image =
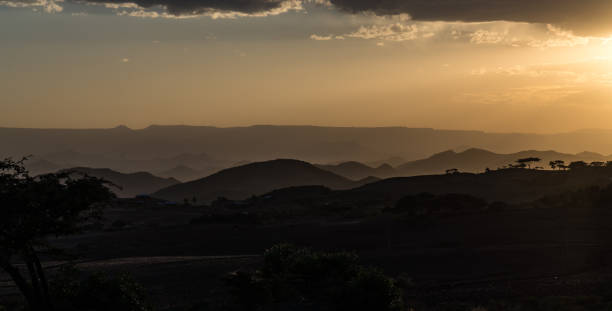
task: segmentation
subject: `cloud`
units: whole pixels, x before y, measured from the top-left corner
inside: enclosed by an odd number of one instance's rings
[[[19,7],[27,7],[52,13],[63,11],[63,3],[94,5],[99,5],[114,10],[120,15],[151,18],[189,18],[201,16],[208,16],[215,18],[260,17],[277,15],[293,11],[303,11],[305,3],[323,7],[334,7],[341,11],[354,14],[365,13],[381,16],[401,16],[404,22],[410,20],[414,22],[451,22],[478,23],[500,21],[534,23],[545,25],[549,24],[558,29],[569,30],[577,36],[595,36],[604,37],[612,35],[612,0],[607,0],[0,0],[0,6]],[[492,39],[491,34],[480,33],[485,40]]]
[[[508,33],[500,33],[495,31],[491,31],[482,29],[480,29],[470,34],[470,42],[476,44],[498,44],[504,41]]]
[[[185,19],[203,16],[208,16],[214,19],[224,19],[242,17],[262,17],[278,15],[291,11],[298,11],[303,10],[302,0],[70,0],[72,1],[92,5],[100,5],[115,10],[118,15],[145,18],[158,18]],[[320,5],[323,3],[313,2]],[[316,0],[306,0],[309,2]]]
[[[385,44],[381,41],[389,41],[396,42],[411,41],[421,39],[428,39],[436,36],[436,33],[444,26],[439,23],[416,23],[408,21],[409,22],[395,22],[387,24],[374,24],[361,26],[356,30],[347,34],[322,36],[316,35],[311,36],[312,40],[316,36],[320,40],[329,40],[333,39],[340,40],[344,40],[347,38],[371,40],[375,40],[379,41],[379,46]],[[393,19],[402,20],[406,20],[400,16]]]
[[[383,25],[362,26],[356,31],[346,35],[348,37],[366,39],[375,39],[400,42],[405,41],[414,40],[420,37],[420,29],[415,25],[406,25],[399,23],[393,23],[395,24]]]
[[[544,40],[533,40],[529,42],[529,46],[534,47],[542,48],[553,47],[572,47],[576,46],[585,45],[589,43],[591,39],[587,37],[582,37],[574,35],[571,31],[565,31],[561,29],[549,24],[547,27],[549,31],[550,37]]]
[[[303,10],[303,2],[311,2],[317,5],[329,5],[327,1],[319,0],[64,0],[70,3],[89,5],[99,5],[116,11],[120,15],[151,18],[188,18],[200,16],[209,16],[213,18],[233,18],[247,16],[261,17],[281,14],[294,10]],[[48,12],[61,12],[63,8],[60,4],[63,0],[0,0],[0,6],[42,8]]]
[[[467,23],[463,22],[423,22],[415,21],[399,16],[384,17],[375,18],[372,24],[361,26],[352,32],[336,35],[317,36],[326,40],[347,38],[394,42],[414,41],[425,42],[453,42],[485,46],[497,46],[533,48],[544,49],[583,46],[598,42],[605,45],[608,39],[602,38],[578,36],[573,33],[550,24],[546,25],[500,21],[494,22]]]
[[[505,21],[550,24],[566,29],[570,29],[580,35],[592,35],[596,36],[612,34],[612,1],[606,0],[469,0],[329,0],[333,5],[346,12],[355,13],[369,12],[379,15],[409,14],[413,20],[418,21],[478,22],[495,21]]]
[[[542,64],[526,66],[519,65],[493,68],[484,68],[474,69],[470,74],[477,76],[486,76],[489,78],[495,76],[518,77],[531,78],[538,80],[553,81],[557,84],[563,84],[570,83],[575,85],[580,84],[595,84],[608,86],[612,85],[612,61],[609,59],[594,58],[572,63],[558,64]]]
[[[31,8],[35,10],[41,9],[48,13],[53,13],[62,12],[63,8],[60,4],[64,0],[24,0],[12,1],[0,0],[0,6],[6,6],[16,8]]]
[[[117,5],[117,6],[134,4],[141,8],[145,8],[162,7],[166,10],[168,14],[177,16],[184,15],[201,15],[215,11],[218,12],[232,12],[248,14],[259,14],[280,9],[289,6],[295,5],[298,1],[276,0],[81,0],[77,2],[90,3],[97,3],[105,5]]]
[[[313,34],[310,37],[310,39],[317,41],[328,41],[333,39],[333,36],[329,35],[328,36],[324,36]]]

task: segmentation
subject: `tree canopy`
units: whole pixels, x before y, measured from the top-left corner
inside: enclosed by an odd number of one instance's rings
[[[48,283],[39,256],[54,249],[48,244],[48,238],[75,234],[81,232],[87,224],[97,220],[101,215],[101,207],[114,197],[104,180],[87,176],[72,177],[69,173],[51,174],[34,177],[30,176],[23,163],[25,159],[18,161],[7,159],[0,161],[0,267],[9,274],[24,296],[31,310],[49,310],[53,308],[49,296]],[[27,278],[15,265],[16,260],[23,262],[27,268]]]
[[[536,163],[541,161],[541,159],[536,157],[529,157],[525,158],[519,159],[516,161],[518,164],[524,164],[528,166],[530,169],[532,163]]]

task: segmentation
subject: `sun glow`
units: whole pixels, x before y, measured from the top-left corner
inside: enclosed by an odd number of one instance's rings
[[[602,39],[602,45],[601,43],[604,53],[604,54],[602,57],[609,59],[611,56],[612,58],[612,37],[607,37],[609,38]]]

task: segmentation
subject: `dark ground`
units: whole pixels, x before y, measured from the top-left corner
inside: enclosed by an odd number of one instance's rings
[[[408,302],[431,303],[442,301],[468,301],[474,303],[483,299],[514,299],[518,297],[569,296],[584,295],[603,290],[612,278],[612,209],[529,209],[442,216],[424,221],[404,220],[386,215],[361,221],[295,223],[279,225],[186,224],[201,213],[200,209],[188,207],[151,209],[115,209],[108,212],[109,223],[119,218],[129,224],[124,229],[90,234],[56,240],[55,244],[72,249],[82,255],[81,268],[94,271],[129,272],[146,287],[151,302],[161,310],[179,310],[203,299],[222,283],[223,276],[236,269],[254,267],[265,249],[277,243],[288,242],[323,250],[346,250],[358,252],[364,263],[380,267],[389,274],[404,280],[410,279],[406,293]],[[8,281],[0,284],[0,301],[14,297],[14,290]],[[0,280],[7,280],[7,276],[0,276]]]

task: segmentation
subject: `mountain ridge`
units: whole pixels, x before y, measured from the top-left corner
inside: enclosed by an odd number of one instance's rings
[[[230,199],[244,199],[254,195],[260,195],[278,189],[299,186],[323,186],[333,189],[348,189],[360,185],[359,183],[319,168],[305,161],[289,159],[278,159],[268,161],[252,163],[223,170],[203,178],[189,182],[170,186],[155,192],[152,196],[163,199],[175,201],[190,200],[194,197],[200,202],[209,202],[220,197],[226,197]]]
[[[79,174],[83,174],[104,179],[121,188],[114,187],[109,187],[118,197],[133,197],[139,195],[145,195],[166,187],[180,183],[181,182],[173,178],[164,178],[156,176],[148,172],[122,173],[106,168],[75,167],[73,168],[61,170],[60,172],[73,172]]]
[[[332,127],[310,126],[281,126],[263,125],[243,127],[179,126],[152,125],[144,129],[117,128],[113,129],[38,129],[0,128],[0,140],[4,142],[0,148],[0,155],[18,157],[31,154],[37,156],[67,150],[71,150],[83,154],[96,154],[117,159],[123,157],[132,159],[167,158],[187,153],[198,154],[205,153],[216,159],[223,159],[233,163],[244,160],[257,161],[278,158],[298,158],[313,163],[337,163],[348,159],[366,163],[373,163],[382,159],[403,158],[409,161],[417,160],[445,150],[453,149],[459,146],[470,146],[502,153],[511,153],[517,150],[555,150],[565,153],[577,153],[586,150],[603,154],[612,154],[612,131],[577,131],[566,133],[548,134],[497,133],[469,130],[442,130],[430,128],[388,127]]]

